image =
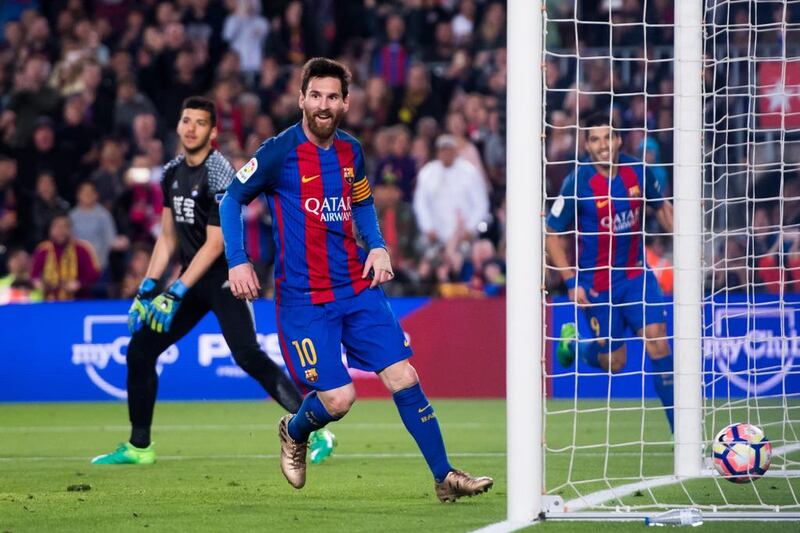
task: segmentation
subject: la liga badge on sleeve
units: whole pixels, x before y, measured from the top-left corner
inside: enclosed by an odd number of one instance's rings
[[[258,167],[258,163],[255,157],[249,160],[236,174],[237,179],[242,183],[245,183],[254,173]]]

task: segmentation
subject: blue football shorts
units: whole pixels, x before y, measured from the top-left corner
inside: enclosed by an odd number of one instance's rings
[[[610,290],[601,292],[596,297],[590,294],[589,288],[585,288],[590,305],[583,308],[592,333],[599,340],[610,341],[610,350],[614,351],[622,347],[627,337],[635,335],[647,325],[666,322],[668,304],[664,300],[663,295],[654,274],[649,270],[642,275],[621,281],[613,281]],[[631,332],[626,336],[626,327]]]
[[[325,391],[340,387],[352,382],[347,367],[372,372],[378,372],[395,363],[411,357],[412,350],[383,290],[379,287],[374,289],[367,289],[355,296],[317,305],[278,306],[276,316],[281,349],[284,360],[294,380],[305,392],[309,390]],[[345,349],[347,366],[342,355],[342,345]]]

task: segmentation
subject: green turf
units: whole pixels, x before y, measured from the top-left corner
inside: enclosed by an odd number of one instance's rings
[[[453,464],[474,473],[494,476],[497,485],[489,494],[443,506],[433,496],[433,482],[415,445],[405,431],[390,401],[359,401],[345,420],[332,426],[340,442],[333,460],[310,468],[307,486],[301,491],[292,490],[279,473],[275,424],[281,412],[273,402],[159,403],[154,432],[159,461],[153,466],[90,466],[90,457],[110,451],[127,436],[127,411],[122,403],[0,405],[0,532],[53,531],[310,531],[320,532],[469,531],[504,519],[506,511],[505,404],[499,401],[435,401]],[[549,522],[539,527],[555,531],[640,531],[643,523],[600,522],[593,525]],[[548,418],[548,444],[570,443],[572,426],[566,414]],[[568,466],[558,454],[548,454],[548,486],[562,485]],[[632,410],[613,423],[625,443],[642,414]],[[604,470],[590,454],[573,473],[573,480],[588,479]],[[587,415],[586,426],[592,435],[581,435],[589,443],[604,431],[605,417]],[[672,458],[663,444],[664,454],[654,456],[654,472],[667,467]],[[625,469],[631,461],[629,455],[619,455],[607,468]],[[680,491],[673,486],[660,489],[659,498],[680,498]],[[705,524],[702,530],[730,532],[730,524]],[[770,525],[770,533],[795,530],[788,524]],[[69,486],[89,485],[89,491],[68,491]],[[550,402],[553,409],[567,408],[567,404]],[[652,418],[656,437],[659,419]],[[571,488],[558,489],[565,495]]]
[[[547,430],[547,488],[567,500],[599,490],[607,489],[606,479],[616,486],[637,481],[643,478],[670,475],[673,470],[673,447],[668,434],[666,420],[657,402],[647,402],[643,410],[640,402],[613,402],[613,410],[608,410],[605,401],[581,401],[576,410],[571,402],[552,401],[548,403]],[[639,506],[654,505],[658,502],[676,502],[709,505],[729,503],[736,505],[762,505],[757,510],[765,511],[764,506],[797,505],[797,498],[800,493],[800,478],[767,478],[752,484],[736,484],[720,479],[703,479],[642,492],[617,501],[607,502],[609,506],[622,505]],[[796,441],[800,426],[796,416],[784,422],[787,411],[776,401],[763,401],[756,407],[750,405],[750,412],[743,406],[717,406],[716,417],[707,417],[707,433],[711,438],[720,429],[733,421],[750,420],[763,428],[774,446]],[[774,456],[771,471],[787,466],[796,470],[800,456],[800,449],[785,456]]]

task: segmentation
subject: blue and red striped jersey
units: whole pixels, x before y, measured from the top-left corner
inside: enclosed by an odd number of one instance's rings
[[[276,248],[275,269],[276,299],[281,305],[320,304],[356,295],[369,286],[370,279],[361,279],[366,253],[357,243],[354,227],[354,210],[368,206],[374,216],[372,193],[365,174],[364,157],[360,143],[352,136],[340,130],[336,131],[333,143],[328,149],[321,148],[309,141],[299,123],[264,142],[249,162],[239,172],[226,192],[244,206],[261,193],[265,195],[273,216],[273,236]],[[378,232],[376,242],[366,242],[370,248],[384,245]]]
[[[563,232],[574,225],[578,232],[578,283],[585,287],[600,292],[609,290],[611,283],[642,275],[644,263],[643,212],[645,207],[659,208],[663,200],[663,193],[658,182],[646,169],[642,161],[621,153],[615,176],[611,179],[598,172],[588,157],[581,160],[577,169],[567,176],[547,218],[547,224],[554,232]]]

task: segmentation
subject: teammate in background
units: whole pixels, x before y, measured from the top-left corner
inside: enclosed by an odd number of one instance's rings
[[[569,296],[585,313],[593,334],[592,339],[579,339],[576,323],[567,323],[562,328],[557,354],[560,363],[566,367],[572,366],[576,353],[588,364],[613,373],[621,371],[626,362],[625,328],[629,328],[645,342],[645,348],[653,366],[655,388],[664,407],[671,431],[673,427],[673,360],[666,332],[666,313],[661,291],[652,271],[645,268],[644,258],[643,217],[645,209],[652,209],[662,228],[671,233],[673,229],[672,204],[664,198],[658,181],[652,178],[641,161],[619,152],[622,142],[620,134],[612,129],[608,115],[596,113],[588,117],[583,126],[588,154],[579,164],[577,170],[568,175],[547,219],[546,251],[551,265],[559,270],[569,291]],[[577,277],[566,252],[572,241],[561,237],[572,224],[579,229],[577,255]]]
[[[216,135],[216,110],[213,101],[200,97],[191,97],[184,101],[177,130],[184,153],[165,165],[162,183],[164,206],[161,219],[162,231],[158,238],[144,279],[129,311],[129,329],[132,335],[127,352],[127,384],[129,413],[132,429],[129,442],[122,444],[113,452],[93,458],[92,464],[149,464],[155,462],[155,450],[150,435],[158,382],[156,360],[163,351],[184,336],[210,311],[216,315],[223,335],[237,364],[258,382],[286,411],[297,412],[302,398],[290,379],[261,349],[257,343],[252,305],[233,296],[228,288],[227,265],[223,256],[223,239],[219,224],[219,200],[234,176],[234,170],[225,158],[210,146]],[[159,293],[156,287],[177,250],[182,269],[180,277],[165,291]],[[330,455],[334,442],[330,432],[316,439],[319,455]]]
[[[274,237],[278,254],[275,269],[277,319],[282,352],[293,377],[303,388],[310,390],[296,416],[286,415],[279,422],[282,472],[292,486],[299,489],[305,485],[307,440],[311,432],[345,416],[355,400],[355,389],[341,356],[341,344],[345,345],[349,366],[377,373],[392,395],[404,424],[417,443],[432,472],[437,496],[443,502],[488,491],[494,481],[487,477],[473,477],[450,466],[436,415],[419,383],[418,376],[408,360],[413,353],[380,285],[394,277],[391,262],[378,226],[371,190],[365,175],[364,156],[359,141],[337,128],[348,108],[349,71],[342,64],[322,57],[309,60],[303,68],[299,105],[303,113],[302,121],[263,143],[251,160],[240,170],[221,202],[220,213],[232,293],[243,300],[256,297],[260,286],[243,247],[241,207],[264,192],[275,219]],[[369,250],[368,254],[356,244],[354,223]]]

